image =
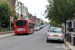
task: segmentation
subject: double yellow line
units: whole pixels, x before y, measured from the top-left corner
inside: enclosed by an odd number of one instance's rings
[[[62,46],[66,49],[64,50],[68,50],[67,49],[64,45],[63,43]]]

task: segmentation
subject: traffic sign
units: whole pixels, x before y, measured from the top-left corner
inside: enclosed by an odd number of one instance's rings
[[[13,17],[10,16],[10,21],[13,21]]]

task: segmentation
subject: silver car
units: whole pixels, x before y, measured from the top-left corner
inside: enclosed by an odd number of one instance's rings
[[[33,30],[40,30],[40,27],[38,26],[33,28],[35,29]]]
[[[64,34],[62,30],[62,28],[56,27],[51,27],[48,29],[47,36],[47,42],[49,42],[51,40],[59,40],[64,42]]]

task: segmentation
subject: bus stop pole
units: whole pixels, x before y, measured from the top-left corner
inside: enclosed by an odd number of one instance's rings
[[[10,18],[10,32],[11,30],[11,16]]]

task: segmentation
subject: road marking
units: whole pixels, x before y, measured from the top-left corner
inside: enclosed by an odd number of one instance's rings
[[[66,49],[64,50],[68,50],[67,49],[64,45],[63,43],[62,46]]]

